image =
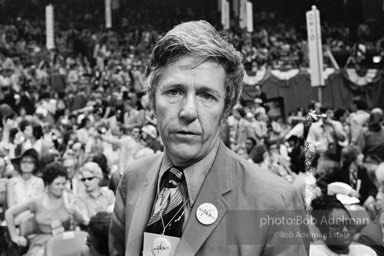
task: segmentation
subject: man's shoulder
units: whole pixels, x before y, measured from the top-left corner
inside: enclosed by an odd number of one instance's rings
[[[246,160],[229,149],[226,149],[226,157],[232,162],[232,166],[231,171],[234,182],[242,181],[241,186],[245,187],[249,187],[250,195],[252,191],[256,194],[263,192],[268,191],[267,196],[273,197],[292,190],[292,186],[287,181],[268,170],[261,168],[255,164]]]

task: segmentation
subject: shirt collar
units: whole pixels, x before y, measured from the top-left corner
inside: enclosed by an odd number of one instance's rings
[[[218,137],[212,148],[204,158],[197,162],[183,169],[183,172],[185,177],[187,188],[189,201],[191,206],[193,205],[201,188],[206,176],[211,168],[213,164],[216,157],[220,142]],[[172,162],[165,152],[161,165],[158,183],[158,191],[160,191],[160,182],[164,174],[167,170],[173,166]]]

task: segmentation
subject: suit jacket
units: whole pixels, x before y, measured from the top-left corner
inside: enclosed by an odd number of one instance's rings
[[[246,161],[227,148],[221,141],[220,146],[212,167],[205,179],[191,211],[175,254],[184,256],[195,255],[301,255],[308,255],[309,248],[308,231],[307,226],[290,223],[292,225],[261,225],[259,216],[268,217],[284,218],[287,214],[293,216],[291,210],[298,210],[294,213],[303,217],[305,211],[301,198],[291,185],[279,177],[267,171],[261,170],[254,164]],[[111,256],[120,255],[142,255],[143,239],[144,230],[149,219],[155,196],[160,167],[163,152],[144,159],[140,159],[132,164],[124,174],[117,189],[115,207],[110,228],[109,241],[110,252]],[[217,207],[218,217],[212,225],[203,225],[196,218],[197,208],[203,203],[210,203]],[[286,235],[295,236],[288,239]]]

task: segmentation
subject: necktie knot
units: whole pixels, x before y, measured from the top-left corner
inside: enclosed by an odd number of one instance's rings
[[[178,187],[184,176],[183,172],[180,169],[173,167],[168,171],[167,176],[165,187],[170,188],[174,188]]]

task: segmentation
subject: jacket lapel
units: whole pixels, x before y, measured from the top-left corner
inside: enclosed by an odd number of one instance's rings
[[[206,178],[203,184],[196,201],[192,209],[186,226],[176,251],[175,255],[181,255],[186,256],[191,255],[195,255],[207,239],[212,232],[220,222],[226,213],[228,208],[226,200],[224,199],[222,195],[232,190],[232,179],[230,169],[231,168],[229,158],[227,157],[226,148],[224,144],[221,141],[216,158],[213,165]],[[215,206],[218,212],[218,216],[215,222],[210,225],[204,225],[199,222],[196,217],[196,212],[199,206],[204,203],[209,203]]]
[[[132,219],[127,236],[126,252],[125,256],[132,255],[142,255],[143,237],[145,228],[150,216],[154,199],[156,194],[157,183],[159,172],[158,172],[161,162],[162,158],[162,154],[155,159],[152,165],[147,173],[146,181],[141,188],[136,203],[134,210],[133,209]]]

